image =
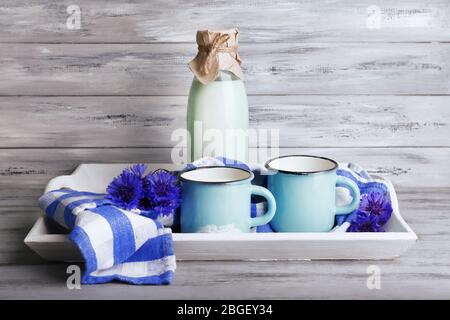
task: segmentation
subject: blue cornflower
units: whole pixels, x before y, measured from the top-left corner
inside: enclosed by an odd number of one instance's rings
[[[177,184],[177,177],[169,172],[161,169],[147,175],[144,175],[148,167],[144,164],[136,164],[129,168],[123,170],[122,173],[111,182],[107,189],[107,197],[114,205],[127,210],[140,209],[142,214],[153,219],[171,214],[179,207],[181,190]]]
[[[142,180],[141,178],[130,170],[124,170],[120,175],[114,178],[107,188],[108,195],[105,197],[108,199],[115,205],[121,208],[128,210],[135,209],[139,203],[140,199],[144,196],[144,190]]]
[[[361,211],[357,211],[356,217],[352,222],[347,231],[348,232],[384,232],[383,226],[379,224],[379,222],[376,216]]]
[[[145,195],[148,200],[146,203],[147,205],[145,209],[150,209],[157,216],[161,215],[166,216],[174,212],[180,206],[180,195],[181,193],[180,188],[177,184],[177,177],[166,170],[157,170],[147,176],[145,186]]]
[[[362,195],[359,210],[365,213],[375,216],[381,225],[384,225],[388,221],[391,216],[393,210],[389,199],[386,198],[382,193],[378,192],[370,192],[370,193]]]
[[[143,164],[135,164],[128,170],[132,173],[140,178],[144,178],[145,177],[145,173],[147,169],[147,165]]]
[[[384,226],[390,218],[392,214],[392,208],[390,200],[386,196],[381,193],[376,191],[373,191],[362,195],[360,204],[355,218],[351,223],[348,232],[384,232]]]

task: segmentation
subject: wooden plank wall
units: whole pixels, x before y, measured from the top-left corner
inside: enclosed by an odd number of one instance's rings
[[[186,65],[196,52],[195,31],[203,27],[218,28],[236,26],[240,27],[240,48],[249,96],[251,126],[255,128],[280,128],[281,153],[310,153],[330,156],[340,161],[354,161],[393,180],[402,201],[419,204],[436,216],[435,226],[449,207],[435,204],[450,195],[450,95],[450,4],[448,0],[388,0],[246,1],[189,1],[25,0],[3,0],[0,4],[0,264],[36,263],[41,260],[22,245],[22,240],[38,215],[36,201],[50,177],[70,173],[80,162],[169,161],[173,142],[169,139],[172,131],[185,125],[187,95],[192,75]],[[69,30],[66,25],[67,7],[73,3],[81,7],[81,29]],[[414,209],[402,212],[423,238],[434,234],[416,218]]]

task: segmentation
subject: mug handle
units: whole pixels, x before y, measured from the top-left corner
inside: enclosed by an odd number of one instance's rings
[[[251,223],[251,227],[255,227],[263,225],[268,223],[271,221],[275,214],[276,208],[276,204],[275,199],[271,192],[267,189],[260,186],[254,185],[252,185],[251,193],[255,195],[258,195],[264,197],[267,201],[267,210],[263,215],[258,217],[250,218],[251,220],[250,225]]]
[[[352,194],[352,201],[350,204],[343,206],[338,206],[336,209],[336,213],[337,215],[350,213],[358,208],[358,207],[360,203],[360,192],[359,188],[355,182],[350,179],[346,177],[341,176],[337,176],[337,183],[345,186],[348,187]]]

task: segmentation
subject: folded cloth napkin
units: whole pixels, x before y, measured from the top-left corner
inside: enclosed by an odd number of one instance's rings
[[[116,280],[133,284],[170,284],[176,267],[175,257],[172,245],[172,237],[171,230],[163,227],[161,223],[133,212],[123,210],[115,206],[101,194],[63,189],[48,192],[39,198],[39,204],[46,216],[65,228],[71,230],[69,238],[79,249],[85,261],[85,269],[81,281],[85,284],[92,284],[103,283]]]
[[[378,191],[384,194],[388,195],[388,187],[386,183],[382,181],[373,179],[363,168],[356,164],[352,163],[340,163],[337,170],[337,174],[352,179],[359,187],[361,194],[369,193],[371,191]],[[253,171],[255,178],[253,183],[267,188],[267,170],[263,165],[255,164],[248,164],[223,157],[206,157],[197,160],[190,164],[188,164],[184,170],[192,169],[197,167],[208,166],[228,166],[242,168]],[[346,232],[356,214],[357,210],[347,214],[336,216],[336,225],[330,232]],[[337,185],[336,205],[345,205],[351,203],[352,199],[348,188]],[[257,199],[252,199],[251,210],[251,217],[263,215],[266,210],[265,202]],[[255,232],[274,232],[269,223],[256,228]]]

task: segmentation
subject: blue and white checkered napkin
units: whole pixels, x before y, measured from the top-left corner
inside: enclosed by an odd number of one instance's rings
[[[148,218],[135,213],[117,208],[106,199],[104,194],[61,189],[48,192],[39,199],[39,204],[46,216],[71,231],[69,239],[73,241],[79,249],[85,260],[85,271],[82,277],[82,283],[87,284],[105,283],[113,280],[117,280],[133,284],[167,284],[171,283],[176,265],[172,244],[172,237],[171,230],[163,227],[160,222]]]

